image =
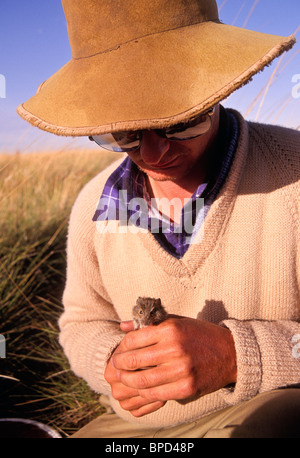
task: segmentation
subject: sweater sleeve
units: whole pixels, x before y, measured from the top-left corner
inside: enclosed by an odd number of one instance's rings
[[[120,320],[102,284],[100,268],[98,264],[93,241],[94,241],[95,226],[91,218],[97,202],[93,196],[99,196],[99,184],[95,193],[91,192],[96,184],[94,178],[94,183],[90,182],[79,195],[71,212],[67,245],[67,276],[63,299],[64,310],[59,322],[60,331],[59,340],[70,363],[71,368],[77,376],[82,377],[94,391],[105,394],[110,394],[110,385],[104,380],[104,371],[109,358],[124,336],[119,327]]]
[[[249,399],[259,393],[295,385],[300,385],[300,332],[299,313],[295,313],[295,320],[278,320],[270,321],[256,320],[242,321],[230,319],[225,320],[222,324],[230,329],[234,338],[237,356],[238,379],[234,389],[224,389],[223,393],[229,403],[234,403]],[[299,179],[300,175],[299,162],[299,132],[276,126],[266,126],[250,123],[256,147],[261,155],[267,155],[268,161],[268,166],[272,172],[274,186],[281,190],[281,198],[289,210],[291,219],[294,223],[296,270],[296,288],[299,292],[296,308],[300,308],[300,262],[299,187]],[[262,148],[263,144],[268,148]],[[287,182],[289,186],[284,186]]]
[[[259,321],[261,320],[241,321],[229,319],[222,322],[222,324],[231,330],[234,339],[237,357],[237,371],[238,373],[237,382],[233,388],[224,389],[223,394],[227,403],[234,404],[247,400],[260,393],[280,388],[296,385],[300,384],[300,353],[298,348],[300,341],[300,323],[293,321]]]

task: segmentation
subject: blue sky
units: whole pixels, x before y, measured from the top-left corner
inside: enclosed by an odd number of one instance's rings
[[[67,34],[66,22],[60,0],[1,0],[0,7],[0,76],[0,129],[0,152],[25,152],[69,148],[90,147],[90,142],[86,139],[61,138],[34,128],[18,117],[16,107],[34,94],[39,84],[53,74],[72,57]],[[300,29],[296,36],[299,43],[280,60],[276,59],[265,71],[254,77],[253,81],[232,95],[223,105],[238,109],[249,119],[297,128],[300,124]],[[225,23],[262,32],[286,36],[296,32],[300,24],[300,0],[225,0],[217,0],[221,20]],[[267,91],[267,84],[272,74],[274,74],[273,82]],[[257,98],[257,102],[250,111],[251,105]]]

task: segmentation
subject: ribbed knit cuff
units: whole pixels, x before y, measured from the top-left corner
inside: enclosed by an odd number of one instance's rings
[[[97,375],[97,385],[99,384],[101,387],[101,393],[108,395],[111,393],[111,387],[105,379],[104,374],[107,364],[112,354],[121,341],[124,337],[124,334],[119,333],[114,335],[110,334],[102,336],[101,341],[101,345],[95,353],[94,357],[95,371]]]
[[[258,344],[250,322],[229,319],[224,321],[220,324],[228,328],[232,333],[235,345],[237,361],[237,383],[231,388],[227,387],[222,390],[221,391],[225,401],[231,405],[248,400],[257,394],[261,385],[261,376],[262,378],[260,352]]]
[[[111,322],[109,325],[100,327],[100,323],[88,323],[72,324],[72,326],[66,327],[60,335],[60,342],[64,349],[66,355],[70,362],[71,368],[76,375],[83,378],[88,384],[91,389],[98,393],[109,395],[111,392],[111,387],[104,378],[104,374],[108,360],[116,348],[123,339],[125,334],[120,331],[118,323]]]

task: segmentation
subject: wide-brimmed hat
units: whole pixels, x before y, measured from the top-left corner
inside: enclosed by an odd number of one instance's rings
[[[17,109],[20,116],[39,128],[58,135],[73,136],[85,136],[127,130],[162,128],[185,121],[206,111],[238,89],[273,60],[295,43],[295,36],[283,37],[260,33],[223,24],[219,20],[216,0],[61,0],[67,20],[72,57],[69,62],[40,86],[36,94]]]

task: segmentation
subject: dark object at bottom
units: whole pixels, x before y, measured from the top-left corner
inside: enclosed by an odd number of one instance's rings
[[[4,419],[0,419],[0,439],[9,438],[61,438],[60,434],[56,431],[48,426],[36,421],[24,419],[14,418],[6,418]]]

